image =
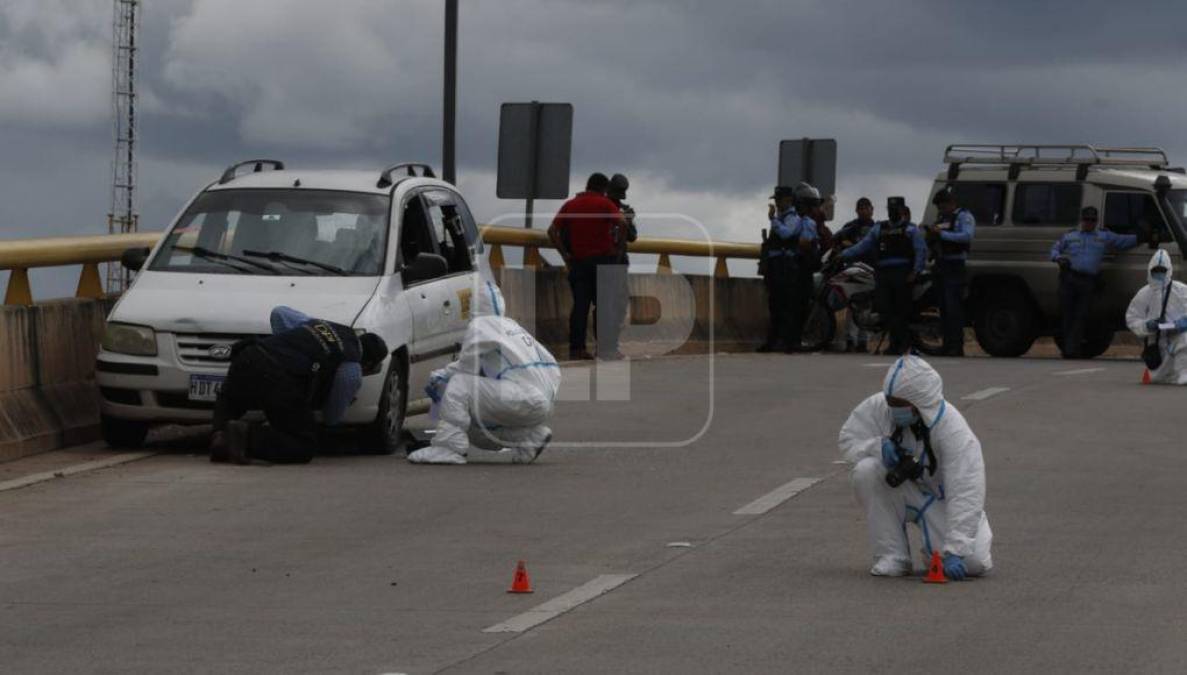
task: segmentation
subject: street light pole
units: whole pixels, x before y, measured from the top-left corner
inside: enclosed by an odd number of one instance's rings
[[[456,121],[457,57],[458,0],[445,0],[444,74],[443,129],[442,155],[443,159],[443,180],[456,185],[455,143]]]

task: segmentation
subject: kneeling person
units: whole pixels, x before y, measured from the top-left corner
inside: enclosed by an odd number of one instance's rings
[[[470,445],[488,450],[510,449],[516,463],[530,463],[536,459],[551,439],[551,431],[545,423],[551,418],[560,383],[560,369],[554,357],[514,320],[502,316],[505,306],[501,293],[494,283],[487,281],[480,288],[475,301],[476,308],[467,330],[458,359],[432,374],[425,391],[438,407],[439,422],[430,445],[408,455],[409,461],[416,463],[464,464]]]
[[[273,309],[270,318],[273,335],[267,338],[245,340],[235,344],[231,365],[215,406],[210,460],[247,463],[248,452],[259,459],[285,463],[307,463],[316,449],[314,410],[321,410],[324,423],[332,425],[340,420],[361,386],[362,376],[377,373],[388,354],[387,346],[379,336],[369,333],[359,336],[348,326],[310,317],[292,308],[281,306]],[[263,410],[269,425],[253,443],[249,443],[247,425],[237,421],[249,410]]]
[[[874,563],[870,573],[876,576],[903,576],[912,572],[906,525],[913,522],[922,532],[924,560],[937,550],[942,555],[945,574],[950,580],[982,575],[993,567],[990,552],[992,534],[984,508],[986,485],[981,445],[958,410],[943,398],[941,377],[920,357],[903,356],[892,366],[885,379],[884,390],[864,400],[850,415],[840,431],[839,443],[844,459],[854,463],[851,477],[858,501],[865,510]]]

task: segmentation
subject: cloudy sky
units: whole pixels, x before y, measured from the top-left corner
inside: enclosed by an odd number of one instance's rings
[[[1178,119],[1187,102],[1187,3],[1009,0],[988,3],[946,0],[460,0],[459,184],[480,220],[490,221],[522,207],[494,197],[498,110],[503,101],[570,101],[575,106],[572,189],[577,190],[590,170],[621,171],[632,177],[631,201],[640,211],[679,212],[699,221],[720,240],[754,240],[762,225],[781,138],[832,137],[839,141],[838,194],[844,216],[858,195],[905,194],[918,212],[946,144],[954,142],[1088,143],[1163,146],[1180,162],[1187,154]],[[142,229],[162,229],[195,190],[236,159],[260,156],[279,157],[295,167],[378,167],[398,161],[424,160],[439,166],[443,12],[441,0],[147,0],[142,24],[140,199]],[[111,145],[111,0],[3,0],[0,11],[0,238],[103,232],[109,204]],[[62,284],[35,278],[35,293],[43,296]]]

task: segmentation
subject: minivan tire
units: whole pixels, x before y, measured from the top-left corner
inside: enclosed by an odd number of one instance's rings
[[[136,449],[142,447],[146,439],[149,429],[149,423],[140,421],[120,419],[101,414],[100,419],[101,438],[113,449],[120,448]]]
[[[977,340],[982,350],[994,357],[1020,357],[1029,350],[1038,336],[1038,318],[1032,303],[1021,292],[999,292],[990,294],[979,307],[974,320],[974,327]]]
[[[364,451],[379,455],[389,455],[404,447],[404,426],[406,417],[408,397],[408,382],[407,367],[404,361],[398,354],[392,357],[379,402],[377,417],[364,434]]]

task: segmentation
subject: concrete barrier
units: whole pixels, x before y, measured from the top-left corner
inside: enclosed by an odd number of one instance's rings
[[[98,438],[98,393],[94,383],[94,363],[108,305],[102,301],[71,299],[43,303],[29,307],[0,307],[0,462],[60,447],[92,441]]]
[[[700,275],[658,274],[631,274],[628,280],[632,298],[629,324],[623,335],[624,343],[630,345],[632,336],[646,335],[647,345],[635,345],[646,353],[681,352],[703,352],[712,347],[720,351],[750,349],[762,342],[767,332],[767,308],[763,281],[755,278],[724,278]],[[508,315],[520,321],[561,358],[567,354],[568,322],[572,299],[564,270],[556,268],[532,269],[505,268],[495,272],[508,304]]]

